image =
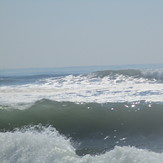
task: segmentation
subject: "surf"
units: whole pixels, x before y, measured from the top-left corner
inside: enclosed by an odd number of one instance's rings
[[[45,128],[40,128],[40,126],[34,126],[36,127],[27,128],[23,130],[17,130],[13,132],[9,132],[1,133],[0,131],[0,142],[1,146],[0,151],[0,156],[1,162],[7,162],[5,163],[11,162],[15,163],[28,162],[33,162],[37,163],[41,162],[54,163],[77,163],[75,162],[82,163],[93,163],[91,162],[98,163],[109,163],[107,162],[114,163],[133,163],[137,162],[142,163],[152,163],[154,162],[161,163],[163,159],[163,153],[157,153],[146,150],[133,147],[129,146],[124,146],[122,147],[116,146],[111,150],[99,155],[90,155],[88,154],[84,156],[78,156],[73,146],[73,142],[62,135],[60,135],[56,129],[51,127]]]
[[[0,152],[0,158],[1,162],[58,162],[63,162],[70,163],[77,162],[81,163],[96,162],[126,163],[139,162],[162,162],[163,143],[163,122],[162,117],[163,113],[162,88],[162,67],[144,68],[135,68],[131,66],[123,67],[117,67],[108,68],[93,68],[78,70],[80,69],[62,69],[54,71],[54,69],[33,71],[26,73],[26,70],[19,70],[7,73],[3,72],[0,75],[0,141],[1,145]]]
[[[86,154],[94,154],[103,153],[114,148],[116,145],[123,146],[135,146],[144,149],[148,149],[152,150],[156,152],[161,152],[163,149],[163,144],[160,142],[158,146],[158,140],[163,143],[163,128],[162,126],[163,122],[162,118],[163,112],[163,107],[162,103],[158,103],[142,101],[136,102],[110,103],[105,103],[101,104],[95,103],[82,103],[64,102],[60,102],[44,99],[34,103],[33,105],[25,109],[13,108],[6,108],[6,106],[1,106],[0,115],[0,131],[5,133],[6,132],[11,132],[15,131],[15,128],[21,129],[25,127],[31,127],[36,125],[40,125],[44,127],[50,126],[54,128],[62,135],[64,135],[72,140],[77,144],[76,148],[77,154],[81,155]]]

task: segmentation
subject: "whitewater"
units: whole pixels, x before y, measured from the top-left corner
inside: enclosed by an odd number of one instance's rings
[[[46,69],[3,70],[0,70],[0,162],[5,163],[20,163],[25,162],[44,163],[106,163],[162,163],[163,161],[163,95],[163,64],[158,65],[117,66],[93,67],[56,68]]]
[[[12,162],[22,163],[23,162],[33,162],[37,163],[44,162],[48,163],[52,162],[57,163],[107,163],[133,163],[137,162],[142,163],[152,163],[154,162],[161,163],[163,159],[163,154],[151,152],[146,150],[138,149],[134,147],[119,147],[117,146],[112,150],[101,155],[92,156],[88,155],[82,157],[76,156],[75,150],[72,146],[70,141],[63,136],[62,136],[53,128],[48,127],[41,132],[37,132],[31,128],[30,130],[22,131],[18,131],[13,133],[9,132],[4,133],[0,133],[0,139],[1,145],[0,153],[1,157],[1,162],[5,163]]]

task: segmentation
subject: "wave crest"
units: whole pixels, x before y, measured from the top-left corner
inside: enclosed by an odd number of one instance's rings
[[[121,75],[128,76],[136,78],[141,78],[154,79],[158,80],[163,81],[163,69],[144,70],[130,69],[126,69],[122,70],[112,70],[98,71],[94,73],[93,74],[98,77],[101,77],[112,76],[112,77],[117,75]]]
[[[150,70],[142,71],[143,76],[150,79],[154,78],[155,79],[163,81],[163,69],[158,69],[156,70]]]

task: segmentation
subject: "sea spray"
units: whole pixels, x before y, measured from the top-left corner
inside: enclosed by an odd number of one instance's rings
[[[75,149],[72,145],[71,141],[58,133],[55,129],[51,127],[43,128],[39,126],[28,128],[21,130],[17,130],[13,132],[4,132],[6,133],[0,132],[0,142],[1,146],[0,151],[0,159],[2,163],[22,163],[33,162],[38,163],[42,162],[47,163],[77,163],[75,162],[82,163],[121,163],[154,163],[152,162],[162,163],[163,157],[163,153],[156,153],[145,150],[127,146],[121,147],[115,146],[114,149],[103,154],[99,155],[92,155],[79,156],[75,153]]]

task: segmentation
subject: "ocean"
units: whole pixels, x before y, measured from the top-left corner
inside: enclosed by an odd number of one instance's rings
[[[133,65],[111,66],[70,67],[64,68],[26,69],[0,70],[0,162],[3,163],[163,163],[163,64],[155,65]]]

